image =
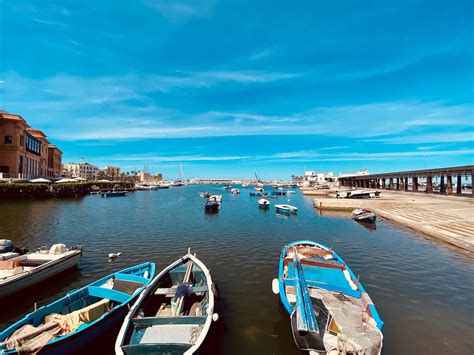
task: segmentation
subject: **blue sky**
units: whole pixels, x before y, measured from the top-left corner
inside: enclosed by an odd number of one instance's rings
[[[63,161],[79,161],[81,157],[97,165],[120,165],[126,170],[141,170],[146,163],[153,172],[163,172],[167,178],[175,178],[182,162],[187,177],[251,177],[255,171],[265,178],[287,178],[306,169],[321,171],[350,172],[365,168],[377,172],[455,165],[473,164],[474,136],[473,1],[394,1],[311,1],[294,3],[286,1],[165,1],[161,0],[105,1],[0,1],[0,108],[23,116],[32,126],[40,128],[64,151]]]

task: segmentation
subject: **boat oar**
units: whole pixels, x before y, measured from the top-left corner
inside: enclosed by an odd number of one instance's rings
[[[193,266],[193,262],[190,258],[189,261],[186,272],[183,279],[183,284],[188,284],[192,271]],[[181,312],[184,304],[184,295],[178,298],[176,305],[175,312],[174,316],[178,316]]]

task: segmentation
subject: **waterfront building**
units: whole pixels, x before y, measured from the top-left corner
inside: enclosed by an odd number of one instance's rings
[[[63,173],[66,177],[73,178],[82,178],[88,180],[97,180],[99,172],[99,168],[98,167],[88,163],[69,163],[63,165]]]
[[[105,177],[112,177],[110,178],[120,177],[121,172],[121,168],[119,167],[109,166],[105,166],[104,170],[103,171]]]
[[[60,169],[62,157],[62,152],[48,141],[47,136],[41,130],[32,128],[27,123],[20,115],[9,113],[5,111],[0,111],[0,178],[11,178],[30,179],[40,177],[52,178],[60,176]]]
[[[163,181],[163,175],[160,173],[153,175],[147,172],[140,172],[138,173],[139,181],[142,182],[158,182]]]

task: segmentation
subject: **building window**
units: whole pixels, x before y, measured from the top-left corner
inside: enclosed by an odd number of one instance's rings
[[[4,143],[7,144],[11,144],[13,143],[13,139],[12,135],[5,135],[4,138]]]
[[[22,146],[23,148],[24,144],[24,135],[20,135],[20,146]]]

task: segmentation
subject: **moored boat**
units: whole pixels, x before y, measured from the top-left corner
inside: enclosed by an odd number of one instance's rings
[[[213,320],[217,320],[218,316],[214,311],[216,287],[212,282],[210,272],[203,262],[189,252],[161,271],[147,288],[140,296],[125,318],[115,344],[116,354],[187,354],[194,354],[200,347],[207,335]]]
[[[77,265],[82,254],[81,247],[79,246],[69,248],[62,244],[55,244],[49,250],[44,247],[35,252],[21,254],[17,249],[8,248],[3,250],[0,254],[0,298],[12,295],[24,289],[60,273]],[[14,247],[13,243],[9,243]]]
[[[200,195],[200,197],[205,198],[209,198],[211,195],[211,193],[209,192],[202,192],[198,195]]]
[[[104,195],[106,197],[115,197],[126,196],[128,192],[126,191],[107,191],[109,192],[105,192]]]
[[[224,190],[228,190],[232,189],[232,186],[228,184],[224,185],[223,188]]]
[[[278,279],[274,279],[272,285],[273,292],[280,295],[280,299],[285,309],[290,316],[292,332],[295,342],[299,349],[308,351],[312,354],[380,354],[383,340],[382,330],[383,324],[371,299],[353,273],[336,252],[321,244],[306,240],[291,242],[283,247],[280,258]]]
[[[207,211],[216,212],[219,210],[221,203],[217,201],[208,200],[205,204],[205,210]]]
[[[238,188],[232,188],[231,191],[232,194],[240,194],[240,192]]]
[[[270,202],[266,199],[262,199],[264,198],[260,199],[259,198],[258,203],[259,207],[263,209],[268,209],[270,206]]]
[[[294,206],[285,204],[278,204],[280,205],[275,205],[275,208],[277,212],[289,214],[296,214],[298,209]]]
[[[352,218],[357,221],[359,222],[370,223],[375,223],[376,221],[376,216],[375,212],[369,210],[357,208],[352,211]]]
[[[128,306],[150,282],[155,272],[155,263],[144,263],[120,271],[105,277],[82,288],[70,292],[63,297],[30,313],[0,333],[0,352],[7,354],[25,353],[54,354],[61,354],[76,353],[80,350],[93,344],[98,348],[102,343],[103,337],[108,334],[117,334],[120,326],[129,309]]]

